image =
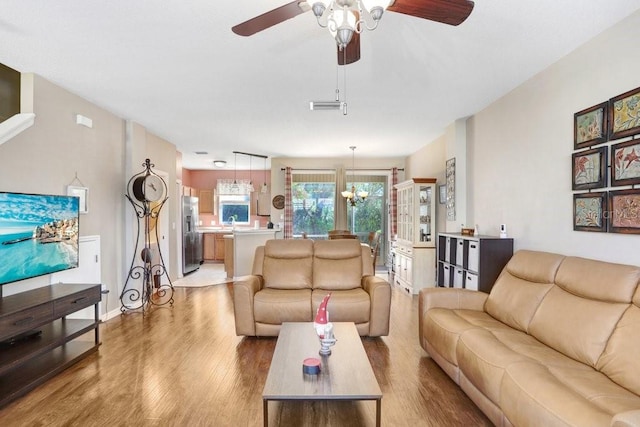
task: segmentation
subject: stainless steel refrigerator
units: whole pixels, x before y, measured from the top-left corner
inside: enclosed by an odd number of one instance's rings
[[[203,261],[202,252],[202,234],[197,231],[198,223],[198,197],[183,196],[182,210],[183,260],[183,275],[197,270]]]

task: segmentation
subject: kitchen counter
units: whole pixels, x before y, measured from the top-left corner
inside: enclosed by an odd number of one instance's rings
[[[251,274],[253,266],[253,260],[256,248],[265,244],[266,240],[275,239],[277,230],[264,228],[264,229],[235,229],[232,236],[224,235],[226,254],[232,254],[232,257],[225,256],[225,268],[228,278],[242,276]]]
[[[233,232],[232,228],[210,227],[199,227],[198,226],[197,231],[203,233],[208,233],[219,234],[217,233],[226,234],[230,234]]]
[[[236,228],[228,227],[217,227],[198,227],[197,231],[203,233],[210,233],[233,234],[234,232],[245,233],[269,233],[279,231],[279,229],[269,229],[265,227],[262,227],[258,229],[251,227],[234,227]]]
[[[245,227],[235,227],[235,229],[228,227],[215,226],[211,227],[199,227],[197,231],[204,235],[203,244],[204,261],[215,262],[224,262],[227,278],[250,274],[252,269],[254,253],[256,247],[264,244],[267,240],[281,237],[281,231],[276,229]]]

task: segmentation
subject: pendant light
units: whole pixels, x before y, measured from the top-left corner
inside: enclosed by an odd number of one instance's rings
[[[266,182],[266,176],[267,172],[266,163],[266,157],[264,157],[264,180],[263,184],[261,188],[261,193],[265,194],[269,192],[269,189]]]
[[[234,180],[232,186],[231,184],[230,192],[233,194],[238,194],[239,192],[239,186],[237,182],[237,153],[234,153]]]
[[[356,192],[356,188],[353,182],[350,192],[349,190],[342,191],[341,194],[353,208],[357,203],[361,203],[365,201],[368,196],[368,192],[364,191],[360,191]],[[356,178],[355,177],[354,173],[355,167],[355,152],[356,146],[352,146],[348,147],[352,150],[352,179]]]
[[[250,172],[249,183],[247,187],[247,192],[249,192],[250,193],[255,191],[255,189],[252,182],[252,157],[254,157],[250,155],[249,157],[250,159]]]

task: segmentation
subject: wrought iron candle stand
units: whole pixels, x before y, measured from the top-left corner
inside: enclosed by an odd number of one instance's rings
[[[166,269],[164,259],[160,248],[157,222],[162,208],[167,200],[167,186],[164,180],[151,169],[155,166],[147,158],[142,165],[145,169],[136,175],[132,176],[127,185],[127,192],[126,197],[133,207],[137,217],[136,240],[134,253],[128,274],[120,297],[121,305],[121,312],[140,309],[144,311],[152,305],[160,306],[173,303],[174,288]],[[157,244],[158,261],[154,262],[153,252],[151,248],[151,233],[155,229],[155,240]],[[143,240],[141,243],[141,223],[144,228]],[[142,263],[136,264],[136,256],[140,256]],[[169,284],[162,284],[163,277],[167,280]]]

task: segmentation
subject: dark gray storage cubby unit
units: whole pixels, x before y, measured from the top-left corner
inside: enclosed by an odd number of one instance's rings
[[[101,298],[101,285],[67,284],[56,284],[0,298],[0,407],[31,390],[96,350],[100,344],[99,333],[99,313],[98,304]],[[71,319],[66,316],[94,304],[94,319]],[[93,332],[93,339],[76,339],[83,335]]]
[[[488,236],[470,236],[457,233],[438,233],[438,277],[437,282],[439,287],[450,287],[465,288],[489,293],[495,281],[506,264],[513,255],[513,239]]]

